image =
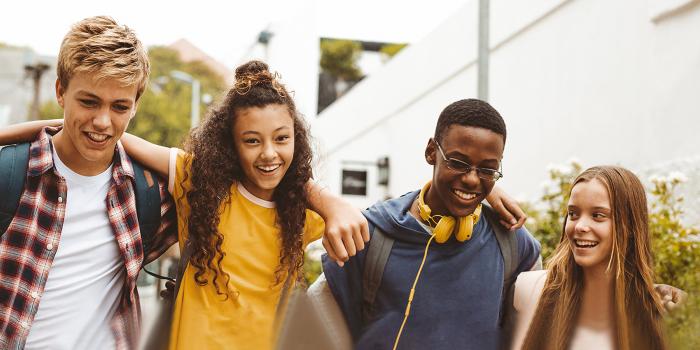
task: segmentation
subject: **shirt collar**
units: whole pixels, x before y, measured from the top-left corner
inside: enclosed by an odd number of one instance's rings
[[[39,134],[36,139],[32,143],[30,147],[30,154],[28,166],[28,175],[33,177],[40,176],[54,168],[52,152],[51,137],[60,131],[63,127],[45,127]],[[128,177],[134,180],[134,172],[132,164],[123,147],[120,140],[118,141],[115,150],[113,161],[113,166],[112,177],[115,181],[117,185],[121,184],[124,177]]]

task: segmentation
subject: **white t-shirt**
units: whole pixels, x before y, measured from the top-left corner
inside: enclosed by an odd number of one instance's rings
[[[66,181],[67,187],[65,220],[61,232],[60,242],[52,243],[57,250],[48,277],[40,302],[24,349],[115,349],[115,341],[111,325],[124,284],[125,268],[114,233],[108,220],[106,199],[112,176],[112,166],[98,176],[82,176],[72,171],[63,164],[54,150],[53,157],[56,168]]]
[[[515,325],[512,350],[517,350],[521,349],[531,322],[533,318],[547,278],[547,270],[540,270],[534,271],[523,272],[518,275],[515,285],[514,300],[513,304],[518,313],[518,317]],[[606,329],[596,330],[581,326],[577,326],[574,331],[569,350],[585,350],[589,349],[604,350],[610,350],[614,349],[612,334],[611,329]]]

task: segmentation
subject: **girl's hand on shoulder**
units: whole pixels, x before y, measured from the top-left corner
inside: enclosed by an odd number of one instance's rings
[[[486,198],[491,207],[496,211],[501,219],[500,221],[502,225],[510,231],[511,231],[521,228],[524,224],[527,218],[525,212],[521,209],[516,200],[513,199],[498,186],[494,186],[490,194]]]
[[[369,241],[369,237],[368,224],[366,219],[359,210],[342,199],[338,199],[333,205],[335,207],[328,211],[328,215],[324,216],[325,226],[325,230],[322,242],[330,258],[334,260],[341,268],[350,257],[356,255],[358,251],[364,250],[365,242]]]

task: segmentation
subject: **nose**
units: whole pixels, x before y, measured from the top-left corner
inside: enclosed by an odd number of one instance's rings
[[[263,145],[261,156],[262,159],[267,161],[275,159],[277,153],[273,143],[269,142],[268,142]]]
[[[477,172],[475,168],[470,168],[468,171],[463,173],[461,177],[463,183],[464,183],[471,186],[472,189],[475,186],[479,186],[481,182],[480,178],[478,177]]]
[[[587,218],[586,217],[582,217],[576,222],[575,227],[575,231],[578,232],[589,232],[590,230],[590,225]]]
[[[110,113],[108,109],[103,108],[98,110],[96,114],[92,119],[92,123],[94,128],[98,131],[104,130],[108,129],[111,123]]]

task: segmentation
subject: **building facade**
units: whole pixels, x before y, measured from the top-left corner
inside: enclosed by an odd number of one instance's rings
[[[547,179],[549,165],[565,163],[574,156],[584,165],[619,164],[643,174],[676,170],[673,165],[697,161],[700,140],[695,131],[700,129],[700,22],[700,0],[661,1],[547,0],[516,1],[512,0],[492,0],[491,5],[490,102],[503,116],[509,129],[503,165],[504,177],[498,184],[518,198],[532,200],[542,194],[541,183]],[[396,196],[419,187],[431,178],[431,168],[424,160],[424,150],[441,110],[452,101],[476,96],[478,1],[472,1],[422,40],[405,49],[324,111],[312,124],[312,133],[319,141],[322,154],[316,176],[330,188],[341,194],[344,185],[365,183],[365,194],[351,194],[346,197],[362,208],[386,196]],[[376,164],[379,159],[389,159],[388,185],[380,184],[384,169]]]

